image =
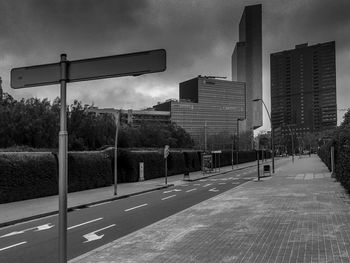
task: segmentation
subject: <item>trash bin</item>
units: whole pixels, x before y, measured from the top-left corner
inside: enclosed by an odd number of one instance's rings
[[[263,176],[265,176],[265,174],[269,174],[266,176],[271,176],[271,166],[269,165],[264,165],[263,168]]]

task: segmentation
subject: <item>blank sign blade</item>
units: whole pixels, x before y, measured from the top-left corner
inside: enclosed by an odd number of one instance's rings
[[[30,87],[46,85],[58,84],[60,79],[60,66],[59,62],[54,64],[50,64],[34,66],[29,67],[15,68],[11,70],[11,88],[16,89]]]
[[[163,48],[158,50],[154,50],[127,54],[87,59],[72,61],[67,61],[67,82],[74,82],[115,77],[130,76],[136,76],[151,73],[165,71],[166,67],[166,52]],[[60,80],[60,63],[53,64],[50,64],[18,68],[11,69],[11,87],[15,89],[38,86],[55,84],[59,84]]]
[[[166,52],[163,48],[158,50],[155,50],[135,53],[120,55],[72,61],[70,62],[68,70],[69,81],[74,82],[88,80],[117,77],[134,75],[135,76],[144,74],[164,71],[166,68]]]

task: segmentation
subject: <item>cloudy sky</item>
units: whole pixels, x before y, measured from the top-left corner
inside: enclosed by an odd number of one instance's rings
[[[337,94],[338,109],[350,107],[349,71],[350,67],[350,0],[268,0],[264,1],[236,0],[97,0],[0,0],[0,75],[3,80],[4,91],[9,93],[17,99],[33,97],[53,99],[59,95],[59,86],[48,86],[16,90],[11,90],[9,82],[11,68],[58,62],[61,53],[66,53],[69,60],[113,55],[162,48],[167,50],[167,71],[136,77],[128,77],[68,84],[68,104],[76,99],[89,104],[93,103],[99,107],[105,107],[141,109],[171,98],[178,98],[178,83],[200,75],[209,75],[226,76],[231,80],[231,56],[235,43],[238,39],[238,24],[245,5],[263,3],[263,98],[268,106],[270,105],[270,87],[269,54],[275,52],[294,48],[296,44],[305,43],[314,44],[336,40]],[[264,112],[264,125],[261,129],[269,129],[269,122]],[[338,124],[342,121],[343,111],[338,111]]]

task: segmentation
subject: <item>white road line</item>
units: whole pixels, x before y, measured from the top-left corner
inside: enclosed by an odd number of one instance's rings
[[[213,184],[210,184],[212,183],[208,184],[207,184],[202,187],[207,187]]]
[[[161,199],[161,200],[165,200],[176,196],[177,195],[173,195],[166,197]]]
[[[185,192],[189,192],[197,190],[198,189],[194,188],[192,189],[191,189]]]
[[[98,219],[94,219],[80,224],[73,226],[72,226],[66,229],[69,230],[79,227],[80,226],[82,226],[90,223],[104,219],[102,218],[96,218]]]
[[[100,203],[88,206],[89,208],[98,206],[106,204],[111,203],[111,201],[107,201],[107,202]]]
[[[1,248],[0,247],[0,251],[1,251],[14,247],[27,243],[25,240],[24,242],[21,242],[7,247]]]
[[[133,210],[141,207],[149,205],[146,203],[135,207],[134,207],[124,210],[125,212]]]

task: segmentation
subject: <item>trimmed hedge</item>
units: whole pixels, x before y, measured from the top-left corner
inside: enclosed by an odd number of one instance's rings
[[[18,152],[12,153],[3,151],[0,155],[0,203],[10,202],[58,194],[58,164],[57,153],[50,153]],[[71,192],[84,190],[112,185],[114,181],[113,177],[114,165],[114,149],[110,148],[100,152],[96,151],[92,152],[68,152],[68,191]],[[139,181],[139,163],[144,162],[144,176],[145,180],[164,177],[165,173],[165,162],[163,154],[163,149],[134,150],[124,149],[118,149],[118,183],[135,182]],[[183,173],[187,171],[191,172],[201,170],[201,151],[182,150],[175,150],[170,152],[167,162],[169,176]],[[256,152],[239,152],[239,163],[248,162],[256,160]],[[220,162],[221,166],[231,165],[231,159],[232,155],[231,151],[223,151],[220,155]],[[234,154],[234,164],[237,162]]]
[[[35,198],[57,194],[58,192],[57,186],[58,182],[57,172],[57,165],[55,157],[50,153],[7,152],[2,152],[0,155],[0,203],[3,203]]]
[[[113,174],[111,168],[110,160],[107,154],[101,152],[93,151],[87,152],[68,152],[68,191],[72,192],[107,186],[113,184]]]
[[[24,152],[0,152],[0,203],[12,202],[17,201],[36,198],[58,194],[58,164],[57,155],[49,152],[44,153]],[[84,190],[111,185],[113,182],[112,172],[109,158],[106,154],[99,152],[68,152],[68,191],[71,192]]]
[[[334,169],[335,177],[344,187],[346,189],[350,192],[350,131],[346,130],[338,130],[333,137],[333,139],[323,146],[318,150],[318,155],[328,168],[331,172],[331,147],[334,146],[334,157],[335,165]]]

